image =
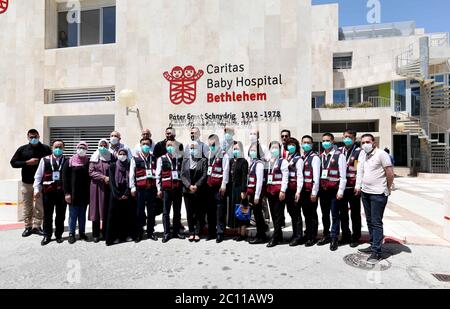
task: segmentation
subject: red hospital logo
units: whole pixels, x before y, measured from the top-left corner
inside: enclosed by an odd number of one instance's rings
[[[194,103],[196,99],[197,81],[203,76],[204,72],[201,70],[196,71],[193,66],[189,65],[184,68],[177,66],[172,69],[171,73],[167,72],[163,74],[165,78],[170,84],[170,100],[173,104],[178,105],[182,103],[189,104]]]
[[[0,0],[0,14],[2,14],[6,12],[8,8],[9,0]]]

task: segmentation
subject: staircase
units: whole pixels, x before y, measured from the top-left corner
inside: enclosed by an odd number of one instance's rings
[[[427,162],[429,172],[434,173],[450,173],[450,149],[447,144],[431,138],[431,134],[447,133],[447,128],[443,128],[429,121],[435,116],[450,108],[450,87],[442,83],[438,83],[433,80],[428,78],[428,69],[430,61],[429,56],[429,43],[428,38],[422,38],[418,46],[410,45],[406,51],[396,57],[396,62],[397,74],[401,76],[419,81],[421,86],[421,113],[420,118],[413,117],[406,112],[396,111],[397,125],[402,123],[403,131],[417,137],[421,140],[426,142],[427,148],[425,162]]]

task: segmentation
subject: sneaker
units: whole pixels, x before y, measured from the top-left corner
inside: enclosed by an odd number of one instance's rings
[[[71,244],[74,244],[76,241],[75,235],[71,234],[70,233],[68,241],[70,245]]]
[[[369,247],[361,249],[359,249],[357,250],[361,253],[367,254],[371,254],[372,253],[372,249],[370,245]]]
[[[381,254],[373,252],[367,260],[367,263],[372,264],[376,264],[382,260],[382,258]]]

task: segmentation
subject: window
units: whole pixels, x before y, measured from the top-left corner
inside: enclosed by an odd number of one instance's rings
[[[420,87],[413,87],[415,88],[411,88],[411,104],[412,110],[411,112],[412,116],[420,116]]]
[[[433,80],[437,83],[444,83],[444,75],[437,75],[433,76],[430,78],[435,79]]]
[[[314,133],[337,132],[343,132],[347,129],[352,129],[358,132],[378,132],[377,126],[378,128],[377,121],[369,121],[367,122],[357,122],[351,123],[353,122],[345,123],[347,122],[337,123],[313,123],[312,129]]]
[[[324,107],[325,103],[325,92],[313,92],[312,95],[312,108],[320,108]]]
[[[395,97],[396,105],[396,110],[399,111],[406,111],[406,82],[407,81],[404,80],[400,81],[395,81],[394,84]]]
[[[334,54],[333,57],[333,68],[334,70],[345,69],[351,69],[352,67],[352,53],[340,53],[338,54]]]
[[[333,103],[336,104],[345,104],[346,102],[346,90],[334,90],[333,95]]]
[[[69,23],[67,19],[68,11],[60,11],[58,14],[58,48],[100,44],[108,44],[116,42],[116,6],[109,6],[92,9],[81,9],[80,16],[80,22],[79,24],[75,22]]]
[[[359,103],[361,103],[361,92],[362,94],[361,88],[356,88],[354,89],[349,89],[349,106],[351,107]]]

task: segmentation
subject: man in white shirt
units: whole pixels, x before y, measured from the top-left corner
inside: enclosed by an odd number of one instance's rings
[[[346,175],[347,169],[347,165],[345,157],[337,148],[334,144],[334,136],[330,133],[325,133],[322,138],[322,146],[324,151],[321,155],[321,168],[322,166],[320,185],[320,202],[322,213],[323,233],[323,237],[318,243],[319,246],[324,245],[331,242],[330,247],[330,251],[336,251],[338,248],[338,240],[340,228],[340,209],[341,207],[347,180]],[[332,216],[332,223],[331,234],[330,232],[330,209]]]
[[[150,139],[151,143],[150,144],[150,152],[151,150],[152,154],[155,146],[155,144],[152,139],[152,135],[150,129],[146,128],[147,129],[143,129],[141,133],[141,139]],[[131,151],[133,151],[132,155],[134,156],[138,156],[141,150],[141,143],[137,143],[139,144],[136,144],[133,150]]]
[[[117,159],[118,151],[122,149],[124,149],[127,151],[128,159],[131,161],[133,154],[133,153],[130,148],[126,145],[121,143],[121,136],[120,132],[116,131],[113,131],[110,135],[110,146],[109,150],[113,156]]]
[[[368,262],[374,264],[381,260],[382,245],[383,237],[383,214],[388,201],[388,197],[391,193],[390,189],[394,179],[394,173],[392,163],[388,154],[376,147],[374,135],[366,134],[362,136],[361,144],[364,151],[360,152],[355,190],[355,194],[361,194],[370,237],[370,247],[365,249],[358,250],[364,253],[371,253]]]

